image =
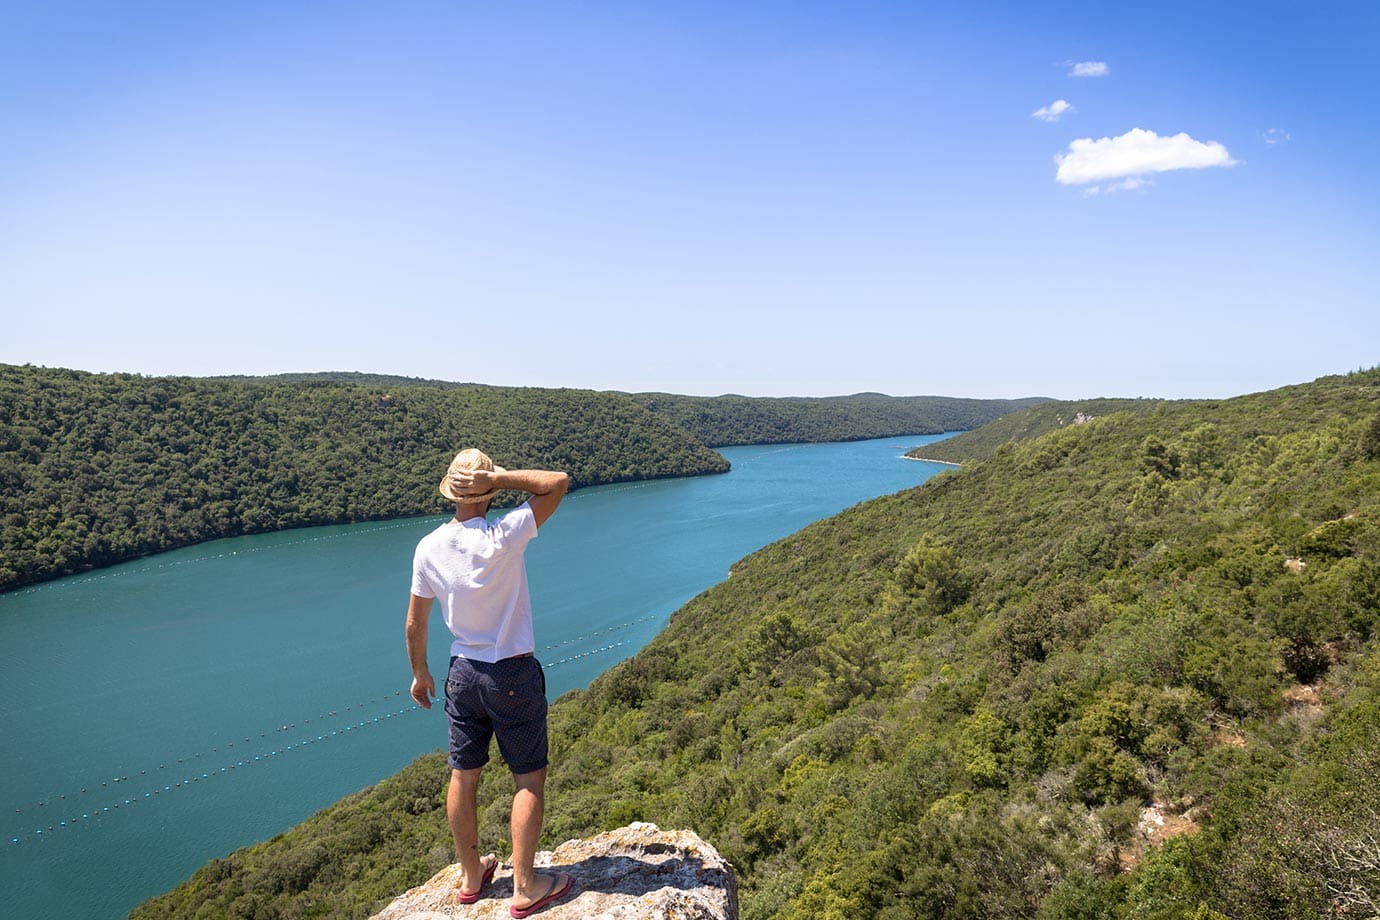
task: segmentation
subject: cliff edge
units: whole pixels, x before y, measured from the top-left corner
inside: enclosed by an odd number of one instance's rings
[[[558,868],[574,877],[573,892],[535,916],[551,920],[738,920],[736,873],[712,846],[690,831],[664,831],[653,824],[635,823],[588,839],[567,841],[552,851],[538,852],[534,864],[540,868]],[[479,901],[465,906],[455,902],[454,894],[460,881],[458,864],[451,864],[422,885],[403,894],[371,920],[496,920],[509,917],[508,900],[512,894],[512,867],[503,864]]]

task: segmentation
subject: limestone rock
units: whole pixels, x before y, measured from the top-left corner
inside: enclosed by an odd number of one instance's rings
[[[535,866],[568,872],[575,882],[571,893],[533,916],[542,920],[738,920],[737,887],[735,871],[714,848],[690,831],[663,831],[654,824],[636,823],[583,840],[566,841],[554,850],[537,853]],[[498,920],[509,917],[508,904],[513,892],[511,866],[502,865],[478,902],[462,906],[453,899],[460,881],[459,864],[451,864],[423,885],[404,893],[371,920]]]

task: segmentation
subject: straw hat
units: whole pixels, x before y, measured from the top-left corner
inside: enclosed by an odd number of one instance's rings
[[[500,473],[505,471],[503,467],[496,466],[490,458],[480,450],[473,448],[468,448],[459,452],[451,462],[445,476],[440,483],[439,490],[444,497],[452,501],[464,504],[478,504],[488,501],[502,489],[494,489],[479,495],[462,495],[452,491],[451,476],[456,473],[466,471],[482,470]]]

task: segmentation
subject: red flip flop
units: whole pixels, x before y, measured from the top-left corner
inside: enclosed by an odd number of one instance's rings
[[[484,888],[494,877],[499,861],[495,855],[494,860],[484,871],[481,877],[479,888],[473,892],[467,893],[460,890],[456,891],[455,900],[461,904],[469,904],[474,903],[480,899]]]
[[[520,908],[510,905],[509,910],[510,916],[519,920],[527,917],[566,895],[573,887],[574,879],[567,873],[562,873],[565,877],[565,884],[558,886],[553,885],[553,890],[543,897],[524,908]]]

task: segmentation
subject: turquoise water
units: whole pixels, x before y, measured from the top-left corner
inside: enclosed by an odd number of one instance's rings
[[[412,705],[403,633],[412,551],[419,538],[445,517],[309,529],[217,541],[0,596],[0,725],[4,740],[0,794],[0,879],[12,917],[121,917],[142,900],[171,888],[208,860],[281,832],[318,810],[394,772],[445,741],[444,714]],[[726,448],[733,470],[724,475],[601,487],[573,492],[528,550],[538,649],[552,696],[577,688],[646,644],[686,600],[723,579],[741,556],[860,501],[915,485],[944,467],[901,459],[906,449],[939,439],[935,436],[833,444]],[[434,674],[444,674],[449,641],[439,615],[433,615],[429,654]]]

